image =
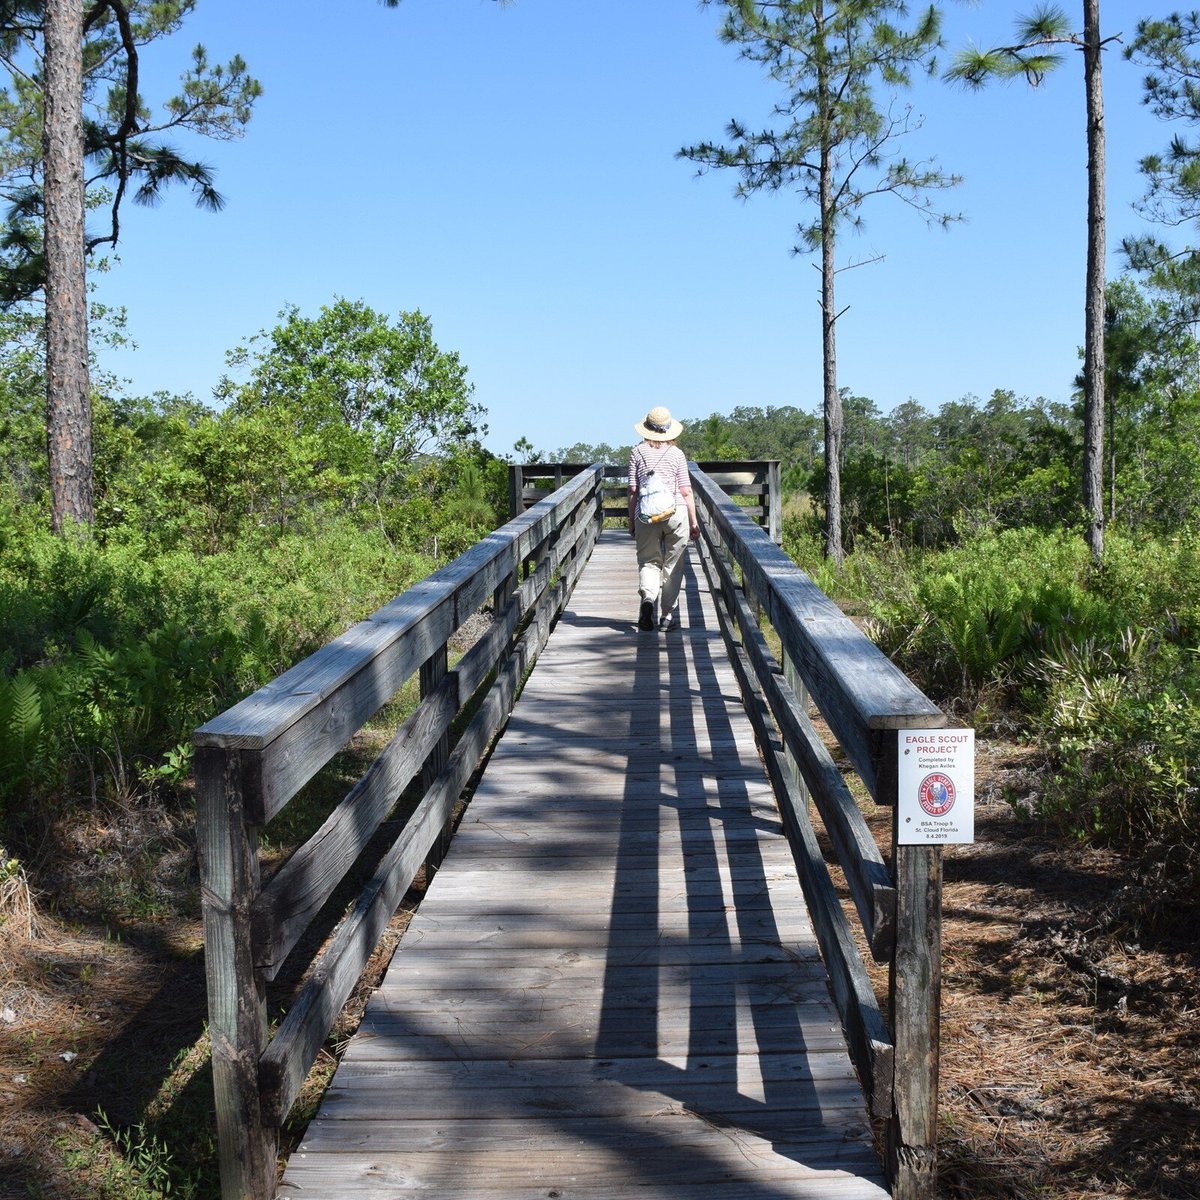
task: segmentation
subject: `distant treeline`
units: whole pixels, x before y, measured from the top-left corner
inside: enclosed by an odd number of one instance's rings
[[[1028,527],[1049,530],[1082,528],[1082,401],[1054,402],[997,389],[986,399],[968,396],[930,411],[912,399],[883,414],[871,399],[843,391],[844,429],[840,458],[845,546],[878,536],[928,548],[955,544],[966,531]],[[1180,322],[1177,309],[1125,279],[1110,284],[1106,338],[1108,353],[1108,415],[1105,451],[1105,517],[1110,529],[1167,536],[1194,522],[1200,509],[1200,351],[1187,323]],[[678,443],[691,460],[772,459],[782,462],[784,491],[810,495],[809,518],[819,525],[824,492],[823,429],[820,412],[785,406],[736,406],[731,412],[681,418],[686,428]],[[629,446],[580,443],[536,455],[546,461],[624,463]]]

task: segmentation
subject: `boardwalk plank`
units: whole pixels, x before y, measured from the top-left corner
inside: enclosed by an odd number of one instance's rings
[[[484,1125],[464,1119],[365,1122],[353,1131],[346,1130],[335,1118],[322,1117],[313,1123],[300,1146],[303,1151],[331,1148],[366,1151],[451,1151],[467,1143],[476,1151],[572,1151],[614,1148],[654,1153],[668,1139],[675,1152],[700,1151],[713,1142],[711,1128],[694,1119],[693,1114],[660,1112],[647,1117],[631,1117],[616,1123],[589,1117],[562,1119],[550,1128],[541,1120],[502,1118]],[[792,1111],[778,1111],[767,1114],[751,1128],[731,1127],[727,1135],[732,1145],[751,1147],[769,1138],[776,1151],[810,1164],[839,1162],[860,1155],[863,1144],[869,1144],[869,1131],[848,1112],[831,1109],[824,1124],[801,1125]]]
[[[411,999],[400,1012],[375,1011],[365,1023],[345,1062],[463,1060],[466,1054],[472,1061],[499,1060],[557,1059],[569,1055],[594,1057],[602,1036],[605,1053],[624,1059],[783,1053],[802,1047],[808,1055],[834,1055],[839,1069],[849,1071],[836,1013],[813,1002],[754,1005],[753,1012],[741,1012],[732,1023],[727,1007],[693,1008],[685,1017],[664,1014],[658,1021],[648,1020],[645,1008],[590,1010],[580,1002],[556,1005],[525,1020],[496,1013],[495,1006],[464,1002],[456,995],[439,1012],[412,1013]]]
[[[541,1200],[712,1200],[877,1200],[888,1195],[783,831],[701,581],[689,574],[678,627],[665,635],[636,631],[636,569],[627,537],[602,536],[476,790],[467,814],[279,1187],[281,1200]]]

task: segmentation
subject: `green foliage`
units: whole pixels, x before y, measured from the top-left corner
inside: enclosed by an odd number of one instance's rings
[[[881,417],[870,402],[857,397],[844,397],[848,416],[841,471],[844,533],[849,548],[879,535],[933,548],[954,543],[964,531],[1022,527],[1058,528],[1075,520],[1078,505],[1072,467],[1078,453],[1078,421],[1060,406],[1020,399],[999,389],[984,403],[970,397],[946,404],[933,416],[911,401],[890,417]],[[819,461],[808,476],[808,488],[815,496],[824,494],[825,468]]]
[[[11,678],[0,677],[0,778],[7,780],[10,789],[15,790],[28,784],[39,758],[38,751],[43,728],[43,708],[42,697],[35,680],[22,672]],[[4,818],[3,793],[0,793],[0,824]]]
[[[320,539],[286,535],[274,543],[200,558],[186,551],[148,553],[144,543],[77,543],[42,532],[8,533],[0,570],[0,797],[10,822],[45,816],[76,799],[126,801],[142,792],[179,785],[187,775],[187,740],[195,727],[273,677],[427,573],[431,561],[395,551],[382,532],[345,522],[326,526]]]
[[[984,50],[973,46],[957,53],[953,65],[946,73],[946,78],[976,88],[983,86],[991,78],[1005,79],[1024,78],[1032,85],[1038,86],[1048,73],[1061,64],[1062,54],[1057,48],[1065,44],[1082,45],[1082,37],[1072,31],[1071,23],[1063,10],[1056,5],[1042,4],[1029,15],[1017,17],[1014,44]]]
[[[55,538],[42,528],[44,438],[41,341],[23,313],[0,316],[8,341],[0,365],[0,427],[8,434],[0,450],[0,822],[18,835],[77,802],[127,804],[153,791],[181,790],[188,775],[191,730],[323,644],[492,529],[507,502],[506,464],[483,451],[475,440],[480,416],[458,356],[435,346],[429,319],[415,312],[392,322],[363,305],[339,300],[311,321],[288,309],[282,324],[233,356],[251,368],[243,387],[227,384],[228,407],[219,413],[189,397],[128,398],[115,391],[95,399],[96,529],[92,539]]]
[[[727,126],[728,144],[705,142],[680,149],[679,155],[698,163],[701,173],[714,168],[732,168],[740,178],[736,193],[744,198],[758,191],[793,191],[804,197],[815,210],[812,219],[798,225],[798,252],[812,251],[833,240],[837,226],[861,224],[860,206],[871,196],[890,192],[941,224],[957,218],[934,212],[927,193],[956,185],[959,180],[931,167],[884,155],[881,148],[919,125],[908,115],[884,112],[873,92],[878,85],[892,92],[908,85],[913,67],[925,68],[941,43],[940,14],[935,7],[922,10],[907,29],[898,24],[908,13],[901,0],[881,0],[828,7],[819,17],[812,4],[797,0],[768,3],[740,0],[729,4],[721,39],[738,47],[740,57],[762,66],[786,93],[775,112],[788,119],[777,129],[754,131],[736,119]],[[822,202],[822,169],[830,172],[829,198]]]
[[[239,388],[227,379],[222,388],[231,401],[231,422],[259,420],[264,438],[270,430],[294,451],[285,478],[275,481],[281,505],[290,509],[304,480],[341,495],[348,503],[381,505],[397,497],[409,484],[413,467],[422,455],[473,444],[483,428],[480,408],[471,400],[472,388],[457,353],[441,350],[433,340],[431,320],[420,312],[400,313],[394,323],[365,304],[338,299],[313,318],[303,317],[295,307],[284,310],[281,323],[270,331],[263,331],[229,356],[231,366],[250,365],[250,381]]]
[[[686,418],[679,445],[689,459],[700,461],[719,461],[725,459],[775,460],[795,465],[803,471],[811,470],[819,452],[821,429],[821,418],[790,405],[760,407],[739,405],[728,414],[713,413],[706,417]]]
[[[1150,69],[1144,81],[1145,101],[1159,118],[1193,127],[1200,122],[1200,92],[1195,84],[1200,71],[1200,13],[1174,13],[1162,19],[1145,18],[1138,23],[1136,36],[1126,49],[1125,55]],[[1145,216],[1172,227],[1200,219],[1200,146],[1177,132],[1165,152],[1143,157],[1140,167],[1147,180],[1147,192],[1141,207]]]
[[[1138,635],[1130,633],[1113,646],[1073,645],[1044,660],[1042,667],[1049,691],[1044,732],[1056,752],[1057,768],[1039,804],[1040,811],[1058,819],[1079,836],[1140,848],[1152,855],[1172,854],[1176,868],[1188,865],[1200,840],[1200,679],[1197,651],[1161,640],[1144,631]]]
[[[534,457],[532,444],[523,439],[515,447],[519,455],[518,461],[524,462],[543,461],[553,463],[562,463],[591,465],[597,463],[619,466],[627,465],[631,446],[615,446],[605,443],[592,443],[580,442]],[[523,445],[528,452],[522,454]]]
[[[1195,881],[1194,858],[1200,847],[1200,576],[1200,531],[1196,527],[1169,539],[1112,535],[1100,566],[1093,565],[1086,546],[1068,533],[1013,529],[965,537],[958,546],[935,552],[906,549],[895,541],[861,545],[838,574],[821,562],[819,542],[810,534],[793,544],[796,527],[785,523],[785,548],[846,606],[866,613],[868,630],[886,652],[944,705],[964,705],[976,723],[1016,718],[1044,745],[1054,769],[1032,807],[1079,837],[1110,842],[1144,854],[1169,875]]]
[[[1200,517],[1200,379],[1195,336],[1180,320],[1177,300],[1141,290],[1127,277],[1109,284],[1106,313],[1106,390],[1111,413],[1108,446],[1108,472],[1111,487],[1110,518],[1126,529],[1167,535]]]
[[[176,1163],[164,1142],[141,1122],[131,1127],[121,1127],[114,1124],[103,1110],[96,1113],[97,1124],[100,1134],[91,1146],[70,1151],[68,1165],[91,1178],[104,1200],[194,1200],[199,1194],[197,1181]]]
[[[867,554],[856,564],[852,579],[871,615],[873,635],[901,664],[941,698],[960,697],[973,706],[986,697],[1011,703],[1019,701],[1036,712],[1041,702],[1039,664],[1043,656],[1065,645],[1114,643],[1121,636],[1132,616],[1130,606],[1100,589],[1084,547],[1066,532],[1042,533],[1028,528],[980,534],[942,552],[906,555],[896,547],[883,556]]]

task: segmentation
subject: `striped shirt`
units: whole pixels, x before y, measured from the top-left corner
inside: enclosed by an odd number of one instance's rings
[[[671,445],[664,447],[645,441],[633,448],[630,456],[629,479],[631,493],[639,491],[644,487],[647,476],[653,471],[660,476],[668,488],[674,492],[678,504],[683,502],[684,489],[691,488],[685,456],[677,446]]]

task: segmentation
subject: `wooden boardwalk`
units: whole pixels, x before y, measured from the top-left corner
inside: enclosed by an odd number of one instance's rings
[[[665,634],[636,632],[636,567],[629,537],[606,532],[526,686],[452,844],[278,1190],[283,1200],[612,1198],[738,1200],[886,1197],[886,1189],[790,855],[727,660],[703,576],[689,564],[679,627]]]

